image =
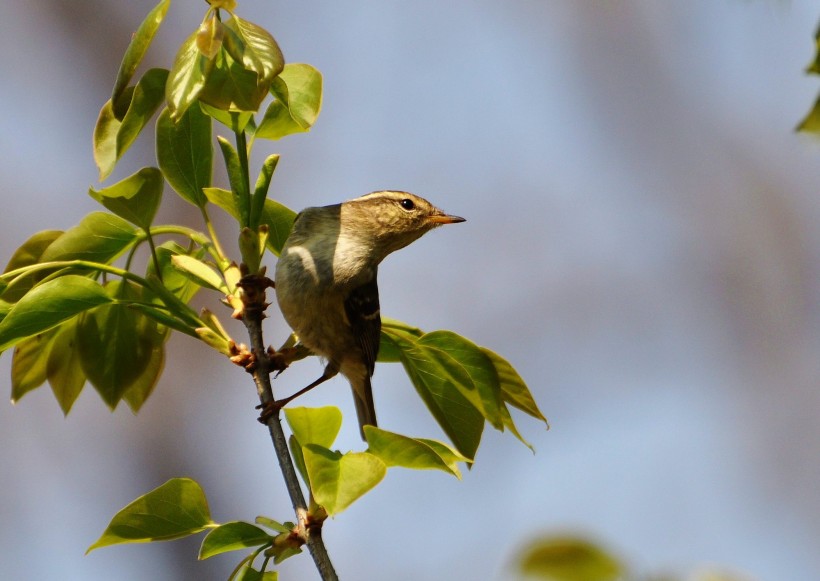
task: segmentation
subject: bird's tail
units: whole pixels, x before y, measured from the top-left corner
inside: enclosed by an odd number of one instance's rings
[[[365,440],[364,427],[366,425],[377,426],[375,409],[370,378],[366,376],[362,389],[353,389],[355,403],[362,439]]]

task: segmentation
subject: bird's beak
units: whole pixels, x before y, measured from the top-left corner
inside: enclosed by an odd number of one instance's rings
[[[428,222],[436,225],[443,224],[449,224],[458,223],[466,221],[464,218],[457,216],[452,215],[448,215],[441,213],[443,214],[434,214],[428,217]]]

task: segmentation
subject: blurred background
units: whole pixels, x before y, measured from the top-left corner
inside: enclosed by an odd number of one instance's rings
[[[257,145],[257,163],[270,152],[282,153],[271,194],[293,208],[332,203],[377,189],[409,189],[469,221],[434,233],[386,261],[381,270],[382,312],[429,330],[449,328],[505,355],[528,382],[553,429],[516,414],[515,419],[537,453],[488,427],[474,467],[460,482],[441,473],[392,470],[383,484],[325,527],[325,538],[343,579],[511,579],[519,550],[541,533],[568,531],[598,540],[642,573],[676,572],[718,563],[762,581],[820,579],[820,200],[820,143],[792,131],[817,96],[819,81],[802,73],[812,56],[820,7],[813,1],[692,0],[677,3],[640,0],[287,2],[239,0],[238,14],[271,30],[290,62],[309,62],[325,73],[324,109],[312,133]],[[292,517],[267,434],[255,421],[256,394],[248,376],[193,339],[174,337],[162,382],[137,418],[124,405],[111,414],[89,386],[65,420],[47,386],[0,410],[0,509],[4,575],[11,579],[226,579],[240,553],[194,562],[199,539],[85,552],[120,507],[174,476],[192,476],[204,485],[215,520]],[[97,206],[85,193],[98,177],[91,154],[91,132],[130,37],[155,0],[6,2],[0,25],[3,76],[0,123],[0,263],[36,230],[71,227]],[[444,439],[398,365],[381,364],[374,379],[380,423],[389,430]],[[178,44],[198,25],[206,7],[202,1],[175,0],[146,64],[169,67]],[[349,388],[341,377],[304,398],[302,405],[339,405],[347,418],[338,445],[343,450],[360,447]],[[109,183],[154,162],[149,131],[126,156]],[[309,359],[276,380],[281,394],[299,388],[320,374],[320,362]],[[160,220],[201,227],[190,207],[167,191]],[[282,579],[316,579],[308,556],[282,564]],[[280,318],[271,316],[266,337],[276,345],[287,335]],[[10,353],[0,360],[3,389],[9,388]],[[237,323],[228,330],[242,340],[244,329]]]

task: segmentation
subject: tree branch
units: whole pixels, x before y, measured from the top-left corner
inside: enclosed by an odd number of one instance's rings
[[[279,409],[274,406],[274,398],[269,374],[274,370],[265,347],[262,328],[262,321],[266,316],[264,312],[268,305],[265,295],[265,289],[274,285],[261,271],[259,275],[247,275],[238,283],[243,292],[242,299],[244,307],[242,319],[248,332],[255,363],[252,368],[254,380],[263,409],[273,409],[274,413],[268,417],[266,423],[296,516],[300,535],[305,541],[323,581],[338,581],[338,577],[331,562],[321,535],[321,527],[310,519],[306,502],[293,463],[281,423]]]

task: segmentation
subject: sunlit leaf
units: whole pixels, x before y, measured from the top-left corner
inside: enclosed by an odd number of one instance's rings
[[[227,111],[215,108],[205,103],[200,103],[200,106],[204,112],[233,131],[234,132],[240,132],[245,130],[250,127],[253,120],[253,112],[249,112]]]
[[[596,545],[584,539],[566,536],[553,536],[537,540],[524,550],[519,559],[519,568],[522,573],[553,581],[613,581],[624,578],[624,567],[617,559]]]
[[[179,255],[188,255],[188,250],[174,241],[168,241],[156,247],[157,260],[159,264],[161,278],[165,287],[183,302],[188,303],[202,287],[194,282],[173,265],[173,257]],[[146,276],[158,275],[154,263],[150,261],[147,268]],[[200,249],[194,253],[193,257],[199,259],[203,257],[205,251]]]
[[[225,24],[241,39],[241,43],[231,42],[230,48],[226,47],[231,52],[231,56],[238,61],[247,69],[257,73],[261,84],[270,83],[274,77],[282,72],[284,67],[284,60],[281,50],[272,35],[262,27],[233,15],[232,19]]]
[[[268,92],[269,84],[265,82],[261,82],[257,73],[244,67],[242,63],[237,61],[223,48],[213,60],[213,64],[204,87],[198,94],[198,99],[218,109],[229,111],[257,111]],[[225,41],[227,45],[229,35],[226,35]]]
[[[213,268],[201,261],[193,257],[186,255],[176,255],[171,258],[172,265],[185,276],[194,282],[198,284],[226,294],[228,294],[228,289],[223,279]]]
[[[309,444],[302,447],[311,490],[316,501],[331,515],[338,514],[378,484],[386,473],[386,466],[379,458],[366,452],[350,452],[344,455],[316,444]]]
[[[268,225],[268,237],[266,241],[266,247],[278,257],[291,230],[297,214],[292,210],[272,199],[266,199],[260,220],[260,224]],[[236,207],[234,197],[231,191],[218,188],[205,188],[205,194],[209,202],[221,208],[239,222],[240,215]]]
[[[256,138],[279,139],[287,135],[309,131],[314,124],[321,110],[322,102],[322,76],[318,70],[308,64],[287,64],[279,76],[274,79],[270,89],[276,98],[268,107],[255,133]]]
[[[332,446],[340,430],[342,423],[342,415],[340,410],[332,405],[319,408],[308,408],[304,407],[284,408],[285,417],[295,437],[303,447],[309,444],[317,444],[326,448]]]
[[[41,386],[47,379],[46,365],[54,336],[54,329],[24,339],[17,344],[13,353],[11,369],[11,382],[12,386],[11,399],[14,404],[27,393]]]
[[[151,10],[132,37],[128,47],[125,52],[112,93],[112,101],[116,102],[129,83],[161,24],[170,4],[170,0],[162,0]]]
[[[279,533],[288,533],[293,527],[293,523],[280,523],[277,521],[267,517],[261,516],[257,516],[254,523],[262,525],[270,529]]]
[[[419,329],[397,320],[391,319],[386,317],[382,317],[382,329],[378,354],[377,361],[382,362],[401,362],[401,349],[391,337],[391,333],[395,334],[399,334],[403,333],[409,335],[408,339],[412,341],[422,336],[423,332]]]
[[[58,230],[46,230],[34,234],[15,251],[8,263],[3,273],[39,263],[44,251],[57,239],[64,233]],[[42,273],[35,273],[31,275],[25,275],[14,279],[13,284],[5,288],[0,294],[4,301],[15,302],[31,289],[35,282],[41,279]]]
[[[256,230],[260,224],[264,211],[265,202],[267,198],[270,183],[280,157],[277,153],[266,158],[258,177],[252,197],[250,212],[250,228]]]
[[[481,347],[484,353],[492,362],[498,374],[501,390],[501,394],[504,401],[533,417],[544,422],[548,426],[547,418],[542,414],[525,382],[509,362],[498,354],[486,348]]]
[[[74,260],[84,260],[106,264],[111,262],[122,254],[124,250],[136,240],[138,234],[135,228],[125,220],[113,214],[102,212],[92,212],[83,218],[79,224],[66,231],[50,245],[43,253],[39,262]]]
[[[482,435],[484,424],[484,416],[454,383],[463,380],[465,374],[458,364],[436,356],[436,352],[418,344],[419,340],[409,333],[388,328],[383,330],[400,351],[402,364],[418,393],[439,424],[454,444],[459,452],[468,458],[473,459]],[[453,378],[453,369],[458,377]]]
[[[163,110],[157,122],[156,135],[156,147],[159,166],[166,179],[181,197],[195,206],[202,207],[206,201],[201,189],[210,185],[213,168],[213,146],[211,138],[212,124],[211,117],[203,113],[200,107],[196,106],[187,109],[186,113],[176,121],[172,120],[169,109]]]
[[[76,320],[63,324],[58,328],[48,355],[47,366],[47,379],[64,415],[68,414],[83,388],[86,381],[86,376],[83,370],[76,343],[76,333],[77,327]]]
[[[201,560],[226,552],[259,546],[273,541],[272,536],[262,529],[249,523],[240,521],[235,521],[223,524],[209,532],[203,540],[198,557]]]
[[[83,312],[98,306],[111,302],[111,298],[99,284],[87,278],[76,275],[66,275],[46,282],[33,289],[16,303],[0,324],[0,352],[23,339],[46,331]]]
[[[130,147],[155,113],[164,100],[164,89],[169,71],[163,69],[149,69],[135,86],[127,94],[122,96],[122,100],[129,99],[122,106],[125,110],[123,117],[118,118],[115,110],[118,104],[107,101],[101,110],[94,130],[93,139],[94,158],[100,174],[99,179],[103,180],[108,177],[121,157]]]
[[[104,180],[113,170],[119,158],[117,150],[117,136],[122,125],[121,120],[116,118],[112,101],[108,100],[103,105],[96,121],[93,133],[93,157],[99,172],[99,181]]]
[[[212,522],[206,498],[199,484],[191,479],[183,478],[175,478],[132,502],[117,513],[99,539],[86,552],[99,548],[117,544],[159,541],[180,538],[202,531]]]
[[[197,99],[206,83],[216,59],[210,59],[201,53],[197,45],[198,29],[186,39],[180,47],[168,77],[165,90],[165,97],[168,104],[169,114],[169,120],[175,121],[180,119]]]
[[[372,426],[365,426],[364,430],[368,445],[368,451],[378,457],[389,467],[398,466],[413,469],[436,469],[448,472],[460,479],[461,475],[456,462],[470,462],[467,458],[440,442],[433,446],[432,441],[412,438],[391,432]]]
[[[147,167],[113,185],[99,190],[89,189],[89,195],[115,214],[146,230],[150,227],[161,200],[164,182],[160,170],[154,167]]]
[[[204,21],[197,32],[196,43],[199,50],[206,58],[213,59],[221,48],[225,30],[225,26],[217,18],[214,12],[208,19]]]
[[[224,138],[220,136],[217,139],[224,158],[226,168],[233,195],[233,206],[237,211],[239,223],[241,227],[247,227],[249,223],[250,199],[249,185],[244,177],[237,150]]]

